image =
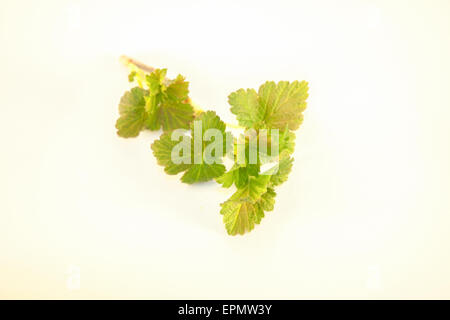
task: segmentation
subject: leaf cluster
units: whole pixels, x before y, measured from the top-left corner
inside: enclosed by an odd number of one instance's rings
[[[256,224],[259,224],[266,213],[274,209],[276,193],[275,189],[287,180],[293,164],[293,154],[295,147],[295,131],[301,125],[308,95],[308,83],[304,81],[281,81],[277,83],[269,81],[261,85],[257,91],[253,89],[240,89],[230,94],[228,98],[231,112],[235,115],[240,126],[256,138],[257,144],[252,144],[247,133],[234,138],[226,129],[226,125],[214,111],[196,111],[190,102],[188,84],[183,76],[179,75],[173,80],[166,79],[167,69],[157,69],[149,74],[136,68],[129,74],[129,81],[139,84],[123,94],[119,104],[119,118],[116,123],[117,134],[123,138],[136,137],[143,130],[163,130],[162,136],[153,143],[151,147],[159,165],[163,166],[166,173],[173,176],[182,172],[181,181],[190,184],[214,180],[227,189],[235,185],[236,191],[229,199],[222,203],[220,212],[229,235],[243,234],[252,230]],[[227,155],[235,162],[228,171],[220,160],[212,164],[202,160],[205,152],[210,148],[213,141],[203,141],[198,149],[194,147],[194,119],[201,121],[203,131],[210,129],[217,129],[223,137],[223,150],[227,149],[227,142],[231,141],[231,153]],[[183,161],[175,163],[172,157],[174,150],[185,147],[189,152],[181,156]],[[278,129],[280,133],[276,140],[266,134],[272,129]],[[176,129],[186,129],[185,133],[174,140],[172,135]],[[260,141],[267,145],[267,150],[259,150]],[[272,164],[270,169],[262,170],[264,164]],[[271,152],[272,148],[279,150],[275,157]],[[199,162],[191,161],[198,156]],[[252,161],[252,154],[257,156]],[[244,150],[241,154],[236,150]]]

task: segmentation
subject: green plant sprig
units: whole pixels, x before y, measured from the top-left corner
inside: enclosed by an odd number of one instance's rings
[[[295,143],[295,132],[302,122],[308,94],[308,83],[304,81],[281,81],[277,83],[269,81],[261,85],[257,91],[253,89],[240,89],[230,94],[228,98],[232,113],[236,116],[239,126],[225,124],[214,111],[204,111],[194,105],[189,97],[189,84],[181,74],[172,80],[166,78],[167,69],[155,69],[127,57],[120,58],[130,68],[129,81],[138,85],[123,94],[119,104],[119,117],[116,123],[117,133],[121,138],[137,137],[142,130],[150,130],[154,131],[162,129],[163,133],[151,146],[154,155],[167,174],[172,175],[183,173],[180,181],[190,184],[214,180],[225,188],[235,185],[236,191],[230,198],[221,204],[221,212],[227,232],[231,235],[243,234],[252,230],[256,224],[260,223],[266,212],[274,210],[276,188],[286,181],[292,168]],[[217,129],[223,136],[223,149],[227,150],[226,136],[232,134],[226,131],[227,127],[238,127],[255,132],[258,140],[267,139],[268,145],[272,143],[270,139],[260,133],[264,129],[278,129],[280,133],[278,143],[279,156],[271,169],[262,172],[262,165],[273,160],[270,154],[258,151],[256,164],[248,159],[252,146],[245,137],[232,138],[231,154],[227,155],[235,162],[228,172],[220,161],[210,164],[203,161],[196,163],[174,163],[171,158],[172,150],[180,142],[171,140],[172,132],[176,129],[188,129],[191,133],[182,137],[184,143],[193,145],[194,130],[193,126],[194,120],[201,121],[203,133],[208,129]],[[191,159],[199,154],[203,155],[211,142],[202,142],[201,148],[188,155]],[[245,151],[245,158],[238,161],[236,151],[239,147]]]

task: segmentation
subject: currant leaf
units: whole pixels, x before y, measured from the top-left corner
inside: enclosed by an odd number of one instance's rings
[[[308,83],[304,81],[297,81],[291,82],[285,81],[281,81],[277,84],[274,82],[267,82],[260,87],[258,93],[252,89],[245,90],[241,89],[229,95],[229,103],[231,106],[231,112],[235,114],[240,125],[249,128],[271,128],[284,129],[287,125],[290,130],[297,130],[303,119],[302,113],[306,107],[306,100],[308,96]]]
[[[226,229],[229,235],[243,234],[250,231],[254,228],[255,222],[262,219],[257,217],[258,213],[258,209],[253,203],[246,200],[236,201],[230,201],[230,200],[222,204],[222,208],[220,212],[223,216],[223,220]]]
[[[169,131],[180,128],[188,129],[194,118],[194,110],[188,101],[188,96],[189,92],[188,87],[189,83],[180,75],[175,79],[170,81],[166,79],[167,69],[156,69],[152,73],[145,75],[145,83],[148,89],[137,87],[125,93],[119,105],[119,112],[121,116],[116,123],[116,127],[118,130],[118,135],[122,137],[136,137],[142,129],[158,130],[162,127],[163,131]],[[142,85],[141,77],[136,78],[142,71],[132,71],[129,76],[129,81],[139,80],[138,83]]]
[[[253,164],[243,165],[243,166],[235,164],[231,169],[221,176],[215,180],[225,188],[230,188],[234,183],[237,188],[243,188],[248,182],[248,178],[251,176],[257,176],[259,172],[259,165]]]
[[[144,97],[147,93],[147,91],[139,87],[135,87],[130,90],[125,92],[120,101],[119,106],[119,111],[120,117],[116,122],[117,134],[122,137],[126,138],[138,136],[140,131],[141,131],[147,118],[147,115],[145,111],[145,106],[146,102]]]
[[[178,75],[176,79],[170,82],[168,86],[166,91],[168,98],[174,101],[183,101],[187,99],[188,99],[189,89],[188,90],[189,84],[189,82],[185,81],[184,77],[180,75]]]
[[[184,129],[188,129],[190,124],[194,118],[194,112],[193,107],[189,104],[184,102],[188,97],[188,83],[180,74],[175,80],[166,82],[165,77],[166,77],[167,69],[157,69],[145,78],[150,92],[150,102],[148,112],[151,116],[150,119],[151,119],[149,128],[152,130],[156,130],[162,127],[164,131],[169,131],[180,128]]]
[[[229,235],[243,234],[252,230],[255,224],[259,224],[264,215],[264,210],[269,211],[273,209],[275,193],[272,189],[268,188],[268,184],[270,180],[270,176],[261,175],[257,177],[250,177],[247,185],[243,188],[239,189],[225,202],[221,204],[222,207],[221,212],[226,229]]]
[[[215,163],[209,163],[205,162],[205,153],[210,144],[216,141],[202,141],[197,151],[192,137],[199,133],[203,137],[205,132],[209,129],[216,129],[220,132],[222,139],[222,144],[219,146],[223,149],[225,145],[226,141],[225,123],[212,111],[208,111],[201,114],[198,119],[201,125],[201,132],[196,133],[195,122],[191,126],[191,135],[182,135],[180,138],[181,142],[177,141],[172,141],[172,132],[165,133],[157,140],[153,143],[151,147],[156,158],[159,164],[165,167],[165,171],[170,174],[175,174],[185,171],[181,179],[182,182],[190,184],[198,182],[204,182],[223,175],[225,171],[225,166],[221,162],[220,158],[215,159]],[[174,162],[172,154],[174,147],[182,151],[182,156],[176,161],[183,161],[183,164]],[[196,157],[199,161],[195,161]]]
[[[293,163],[293,158],[289,155],[288,151],[285,151],[280,154],[279,161],[275,166],[265,172],[264,174],[270,176],[270,186],[276,186],[280,185],[285,182],[288,178],[288,176],[291,171]]]
[[[187,157],[181,159],[180,163],[174,163],[172,160],[172,151],[175,146],[179,144],[184,144],[184,148],[185,147],[190,149],[191,143],[190,139],[181,141],[182,142],[171,140],[171,132],[160,135],[162,136],[152,144],[151,147],[159,165],[164,166],[164,171],[170,175],[174,175],[184,171],[190,168],[191,154],[185,155]]]

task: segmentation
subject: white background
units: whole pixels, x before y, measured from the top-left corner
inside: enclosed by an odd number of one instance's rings
[[[0,1],[0,102],[2,119],[0,127],[0,298],[450,298],[450,175],[449,129],[450,105],[450,1],[444,1],[124,1]],[[298,129],[294,168],[287,183],[277,189],[276,206],[249,235],[232,237],[226,234],[218,206],[232,194],[213,182],[195,186],[184,185],[175,177],[166,175],[151,153],[150,144],[160,133],[145,132],[135,139],[118,138],[114,128],[120,96],[128,89],[127,70],[117,60],[124,53],[155,67],[168,67],[171,78],[181,73],[191,82],[191,98],[204,109],[214,109],[225,121],[236,123],[227,103],[227,94],[240,88],[256,88],[266,80],[306,80],[311,84],[304,124]]]

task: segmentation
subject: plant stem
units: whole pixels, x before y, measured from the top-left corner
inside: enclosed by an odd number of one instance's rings
[[[151,73],[156,69],[154,68],[131,58],[125,55],[121,55],[119,59],[122,64],[128,67],[131,65],[133,65],[146,72]]]

